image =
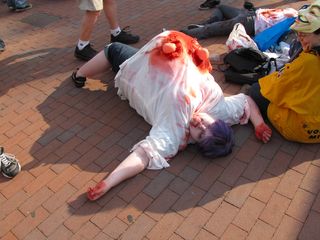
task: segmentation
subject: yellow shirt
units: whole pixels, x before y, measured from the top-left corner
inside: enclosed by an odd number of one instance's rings
[[[306,53],[302,52],[293,62],[286,64],[284,68],[281,71],[275,72],[259,80],[259,83],[261,87],[261,94],[271,102],[268,108],[268,117],[273,125],[286,139],[299,142],[312,143],[320,143],[320,57],[310,53]]]

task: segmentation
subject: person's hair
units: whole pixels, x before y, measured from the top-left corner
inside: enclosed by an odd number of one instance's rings
[[[234,144],[234,136],[232,128],[225,123],[224,121],[220,120],[216,120],[215,122],[211,124],[208,128],[210,133],[203,137],[198,143],[199,148],[203,155],[207,157],[214,158],[224,156],[232,152],[232,148]]]

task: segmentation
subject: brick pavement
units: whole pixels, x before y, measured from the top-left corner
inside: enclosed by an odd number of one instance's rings
[[[275,133],[270,143],[263,145],[255,139],[251,126],[235,126],[236,146],[231,156],[210,161],[200,156],[194,148],[190,147],[172,160],[170,168],[160,171],[146,171],[111,190],[106,196],[95,202],[88,202],[85,196],[86,189],[106,176],[127,154],[132,145],[147,134],[150,128],[127,104],[118,98],[112,83],[113,73],[108,72],[89,81],[87,89],[75,89],[69,78],[72,71],[82,63],[73,57],[74,46],[78,37],[81,15],[74,0],[31,0],[34,5],[32,10],[20,13],[10,13],[4,4],[0,3],[0,33],[8,47],[0,56],[0,143],[9,152],[15,153],[22,163],[22,172],[11,181],[0,176],[0,239],[137,239],[151,240],[160,239],[291,239],[319,239],[320,233],[320,150],[319,145],[306,145],[288,142]],[[140,46],[163,29],[180,29],[190,23],[201,20],[209,15],[209,11],[198,11],[197,7],[202,1],[183,0],[169,1],[129,1],[119,0],[118,5],[122,26],[131,25],[134,32],[140,35],[142,40],[136,46]],[[94,31],[93,44],[100,50],[107,40],[108,27],[102,14]],[[226,38],[216,38],[200,42],[214,53],[223,53],[226,49],[223,44]],[[220,72],[213,73],[226,94],[238,93],[240,87],[225,83]],[[274,0],[270,1],[253,1],[258,5],[282,6],[289,1]],[[240,6],[242,2],[230,0],[226,3]],[[292,1],[291,6],[300,5]]]

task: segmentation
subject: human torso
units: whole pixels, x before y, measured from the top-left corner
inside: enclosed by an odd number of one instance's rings
[[[286,64],[283,70],[279,72],[276,72],[260,80],[261,90],[263,95],[270,100],[270,104],[268,108],[268,117],[273,124],[287,139],[302,142],[320,142],[320,88],[319,79],[320,57],[309,53],[301,53],[299,57],[290,64]]]

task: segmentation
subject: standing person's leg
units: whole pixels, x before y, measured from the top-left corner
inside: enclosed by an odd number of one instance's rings
[[[90,40],[94,26],[103,7],[102,0],[80,0],[79,3],[79,8],[84,11],[85,11],[85,15],[84,15],[81,27],[79,39],[74,53],[75,57],[79,58],[79,59],[87,61],[94,57],[97,53],[97,51],[91,47]]]
[[[110,26],[111,31],[112,30],[115,29],[120,28],[119,21],[118,23],[117,9],[117,5],[115,1],[116,0],[103,0],[103,6],[104,12]]]
[[[110,42],[120,42],[126,44],[133,44],[138,42],[140,38],[136,35],[131,34],[123,29],[121,30],[118,20],[117,15],[117,5],[115,1],[116,0],[103,0],[103,7],[105,15],[109,23],[110,27],[111,38]]]

